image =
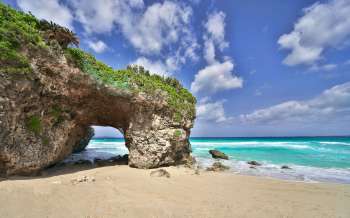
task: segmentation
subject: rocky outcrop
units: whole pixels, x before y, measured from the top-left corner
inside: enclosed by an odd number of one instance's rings
[[[209,167],[205,170],[210,171],[219,172],[229,170],[230,168],[228,166],[224,165],[220,162],[215,162],[212,164],[213,165]]]
[[[17,62],[1,61],[0,76],[0,174],[4,175],[21,174],[33,174],[64,159],[74,151],[81,150],[87,143],[90,136],[87,131],[91,125],[110,126],[117,128],[124,134],[126,145],[129,150],[129,165],[138,168],[153,168],[186,163],[190,158],[191,147],[189,142],[190,130],[195,116],[191,105],[196,104],[194,100],[189,103],[180,96],[185,96],[189,99],[194,99],[189,93],[173,80],[166,81],[160,77],[151,75],[147,72],[141,75],[131,69],[120,71],[115,71],[90,57],[86,55],[79,63],[71,55],[67,55],[68,51],[53,42],[45,42],[46,46],[41,42],[36,46],[23,43],[17,51],[28,61],[30,70],[26,68],[20,68]],[[12,11],[6,14],[11,18]],[[22,23],[29,19],[24,19]],[[80,51],[79,55],[84,53]]]
[[[223,159],[228,160],[229,158],[226,154],[220,151],[216,150],[209,150],[209,152],[212,156],[212,158],[217,159]]]
[[[85,129],[81,138],[79,142],[75,145],[73,149],[73,153],[78,153],[84,150],[88,146],[89,142],[92,138],[94,135],[94,129],[91,127],[89,127]]]

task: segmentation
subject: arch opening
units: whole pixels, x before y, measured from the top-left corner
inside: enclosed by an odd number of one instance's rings
[[[129,151],[125,144],[125,139],[122,131],[118,129],[111,126],[103,126],[91,125],[88,129],[84,136],[76,146],[72,154],[64,160],[65,163],[82,164],[90,164],[98,166],[123,165],[128,165],[128,157]]]

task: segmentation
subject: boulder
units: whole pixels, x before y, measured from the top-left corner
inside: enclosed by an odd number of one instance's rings
[[[150,174],[151,177],[163,177],[170,178],[170,173],[167,171],[163,169],[157,169],[159,170],[152,171]]]
[[[225,171],[230,169],[229,167],[224,165],[220,162],[214,162],[212,166],[207,168],[206,170],[208,171],[212,171],[216,172]]]
[[[216,150],[209,150],[209,152],[212,156],[212,158],[219,159],[223,159],[228,160],[229,158],[227,155],[220,151]]]
[[[248,161],[247,163],[254,166],[261,166],[262,164],[258,162],[253,160],[254,161]]]

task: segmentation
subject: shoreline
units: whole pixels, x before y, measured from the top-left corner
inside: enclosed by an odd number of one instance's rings
[[[146,170],[131,168],[125,165],[94,168],[83,166],[71,166],[47,169],[40,177],[11,177],[6,180],[0,181],[0,204],[5,206],[0,207],[0,217],[91,217],[222,217],[345,217],[349,217],[350,211],[350,185],[329,183],[311,183],[288,181],[271,178],[234,174],[230,172],[212,172],[200,171],[198,176],[193,169],[182,167],[170,167],[162,168],[170,173],[170,178],[149,176],[152,172],[158,169]],[[75,182],[82,178],[82,182]]]

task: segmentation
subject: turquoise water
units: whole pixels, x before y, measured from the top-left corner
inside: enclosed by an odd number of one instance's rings
[[[193,156],[197,159],[200,166],[206,167],[212,164],[213,160],[208,152],[211,149],[217,149],[227,154],[231,159],[223,162],[230,166],[233,173],[262,176],[301,181],[322,181],[342,183],[350,183],[350,137],[284,137],[282,138],[191,138],[191,143],[193,152]],[[128,153],[123,139],[93,139],[85,151],[81,154],[75,155],[75,157],[82,155],[86,158],[92,159],[96,157],[103,158],[107,158],[115,155]],[[245,162],[253,160],[263,163],[263,166],[253,169]],[[293,170],[282,170],[281,165],[288,165]]]

